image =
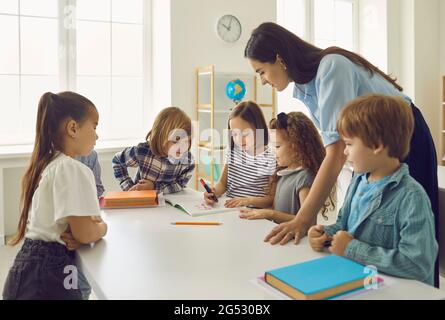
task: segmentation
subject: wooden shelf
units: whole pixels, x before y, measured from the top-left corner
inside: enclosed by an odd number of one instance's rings
[[[213,148],[213,149],[209,147],[203,146],[198,146],[198,148],[204,150],[209,151],[209,152],[213,150],[215,152],[224,152],[226,148],[227,147],[221,148]]]
[[[198,104],[197,108],[199,109],[197,110],[211,110],[212,106],[211,104]]]
[[[231,113],[231,110],[214,110],[213,112],[216,114],[225,114],[227,115]],[[205,113],[209,113],[209,114],[213,111],[210,109],[205,108],[200,108],[199,107],[198,112]]]
[[[207,129],[216,130],[222,135],[227,128],[227,120],[235,105],[225,95],[225,89],[228,81],[238,78],[246,84],[246,94],[244,101],[250,100],[257,102],[262,109],[266,119],[266,123],[276,116],[276,90],[272,87],[265,87],[261,86],[262,83],[254,72],[245,73],[216,71],[214,65],[196,67],[195,81],[196,80],[195,102],[196,116],[198,123],[198,140],[196,144],[197,156],[196,163],[200,164],[200,157],[210,157],[212,164],[209,172],[215,173],[215,158],[220,158],[222,154],[228,148],[213,147],[215,141],[220,142],[216,135],[211,135],[209,142],[206,137],[200,137],[201,131]],[[199,171],[204,169],[198,167],[195,173],[195,180],[196,184],[195,188],[199,188],[199,177],[209,181],[212,187],[216,183],[206,174]],[[206,141],[199,141],[202,139]]]
[[[202,173],[198,171],[197,170],[197,174],[196,172],[198,178],[204,178],[202,179],[209,181],[207,182],[211,182],[212,178],[211,180],[211,177],[204,173]]]

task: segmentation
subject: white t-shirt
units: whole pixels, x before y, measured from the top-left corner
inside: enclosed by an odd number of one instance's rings
[[[43,170],[39,184],[32,198],[32,203],[30,208],[26,234],[25,237],[34,240],[41,240],[49,242],[57,242],[65,244],[59,237],[68,227],[67,216],[100,216],[100,211],[93,172],[88,167],[76,160],[60,152],[53,161]]]

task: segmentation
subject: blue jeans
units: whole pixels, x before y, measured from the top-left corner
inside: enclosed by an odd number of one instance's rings
[[[75,260],[75,252],[70,251],[64,246],[56,242],[48,242],[36,240],[26,239],[23,246],[17,255],[13,265],[10,270],[3,291],[3,300],[87,300],[91,292],[91,287],[79,268],[77,268]],[[77,278],[77,283],[73,280]]]

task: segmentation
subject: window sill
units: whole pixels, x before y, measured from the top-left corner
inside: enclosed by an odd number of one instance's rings
[[[125,140],[118,140],[98,141],[94,149],[98,154],[122,151],[121,150],[126,147],[136,145],[141,142],[140,139],[127,139]],[[6,159],[21,158],[26,158],[30,157],[33,149],[33,145],[12,145],[10,146],[0,146],[0,160]]]

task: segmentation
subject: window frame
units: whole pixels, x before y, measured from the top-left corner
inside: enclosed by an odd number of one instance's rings
[[[306,20],[306,25],[305,29],[306,37],[310,43],[315,44],[315,13],[314,9],[316,4],[314,4],[315,0],[304,0],[305,5],[306,17],[309,17]],[[359,0],[334,0],[339,1],[351,3],[353,6],[353,19],[352,23],[353,27],[353,46],[352,50],[355,52],[360,52],[359,39]]]
[[[58,47],[59,51],[57,55],[59,59],[58,66],[58,83],[59,91],[76,91],[77,87],[77,68],[76,55],[77,45],[76,22],[77,19],[75,14],[76,0],[58,0],[58,17],[51,17],[58,21]],[[152,117],[150,110],[152,99],[152,55],[151,51],[152,41],[152,28],[151,24],[152,18],[152,0],[142,0],[143,6],[142,31],[143,40],[142,47],[142,61],[143,65],[142,76],[143,81],[142,86],[142,114],[140,115],[143,119],[147,119],[146,123],[149,124]],[[23,131],[15,135],[13,140],[9,135],[0,136],[0,147],[11,147],[23,145],[30,145],[34,143],[34,130],[30,131],[21,130]],[[19,67],[18,74],[8,74],[11,76],[19,76],[19,112],[22,113],[22,95],[21,78],[24,74],[21,68],[21,58],[22,50],[20,41],[21,35],[21,17],[35,17],[28,15],[22,15],[20,9],[20,0],[17,1],[18,9],[17,14],[2,13],[2,15],[18,17],[18,42]],[[110,133],[114,131],[112,128],[105,132],[105,137],[98,137],[103,141],[126,141],[137,138],[142,139],[148,130],[148,125],[147,128],[136,129],[128,135],[120,137]],[[111,81],[113,75],[109,75]],[[34,101],[37,107],[38,101]],[[68,28],[65,24],[69,24]]]

